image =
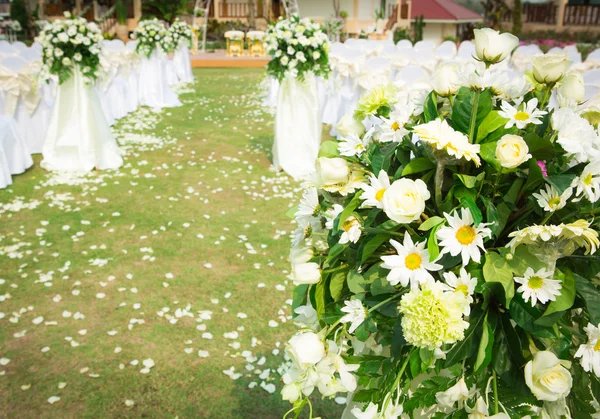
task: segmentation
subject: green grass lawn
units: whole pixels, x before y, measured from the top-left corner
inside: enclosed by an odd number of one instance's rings
[[[284,214],[299,198],[299,186],[287,177],[269,170],[274,118],[262,108],[258,85],[265,71],[245,69],[196,69],[196,85],[180,94],[185,106],[156,113],[144,109],[123,120],[115,129],[126,152],[125,165],[117,172],[94,172],[81,178],[51,175],[36,166],[23,175],[13,177],[13,186],[0,192],[0,418],[280,418],[290,407],[279,398],[283,345],[293,332],[290,303],[292,286],[287,279],[289,236],[295,225]],[[326,418],[339,417],[340,407],[329,401],[316,404],[316,414]],[[156,364],[146,373],[140,372],[149,358]],[[61,399],[52,404],[47,400],[53,396]]]

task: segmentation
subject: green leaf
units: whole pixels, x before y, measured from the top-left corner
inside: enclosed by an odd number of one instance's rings
[[[576,175],[572,174],[565,174],[561,175],[557,175],[549,176],[545,180],[555,187],[559,195],[563,194],[565,190],[569,188],[576,177]]]
[[[494,343],[494,332],[492,326],[488,322],[487,314],[486,316],[483,327],[481,339],[479,343],[476,360],[474,366],[474,370],[476,373],[487,367],[491,361]]]
[[[436,226],[437,226],[445,222],[445,218],[444,218],[437,216],[432,216],[421,224],[418,228],[419,231],[428,231]]]
[[[524,141],[528,144],[529,152],[535,160],[551,160],[554,156],[554,151],[553,144],[547,139],[541,137],[534,133],[530,133],[523,137]]]
[[[298,210],[299,206],[297,205],[294,206],[290,208],[285,212],[285,216],[289,218],[294,219],[295,217],[295,215]]]
[[[371,164],[373,171],[374,175],[377,176],[381,170],[388,171],[390,167],[390,165],[398,144],[394,142],[388,144],[381,148],[378,147],[375,151],[371,160]]]
[[[466,196],[460,199],[461,205],[469,209],[473,218],[475,227],[478,227],[483,220],[483,216],[480,209],[475,202],[471,197]]]
[[[327,141],[322,142],[320,146],[318,156],[321,157],[333,158],[339,156],[338,144],[340,144],[336,141],[332,140],[325,140]]]
[[[366,281],[362,275],[355,271],[349,271],[347,278],[347,283],[350,290],[353,294],[357,294],[364,293],[367,287]]]
[[[524,330],[534,335],[539,337],[552,339],[556,337],[551,328],[550,328],[536,324],[536,320],[540,318],[542,314],[537,308],[532,307],[530,303],[526,303],[519,294],[514,298],[509,310],[511,318]]]
[[[485,314],[480,308],[474,306],[469,318],[469,327],[465,333],[464,339],[456,343],[448,353],[443,367],[448,368],[468,357],[473,353],[475,343],[474,341],[474,337],[482,325],[484,320]]]
[[[359,254],[360,262],[362,264],[385,242],[389,239],[389,234],[377,234],[368,236],[363,240],[360,246],[358,254]]]
[[[484,118],[479,126],[477,133],[477,143],[481,142],[486,137],[491,133],[504,126],[508,120],[498,114],[498,111],[493,110]]]
[[[600,291],[587,279],[573,272],[577,290],[577,294],[581,296],[585,302],[588,313],[590,317],[590,321],[594,324],[600,324]]]
[[[543,174],[541,169],[537,164],[535,159],[529,159],[529,171],[528,175],[527,180],[523,188],[524,191],[534,191],[543,183],[544,179]]]
[[[307,284],[302,284],[294,287],[293,294],[292,311],[293,311],[300,306],[306,304],[307,300],[307,296],[309,285]]]
[[[556,297],[556,300],[550,303],[543,316],[546,317],[553,313],[566,311],[574,305],[576,290],[575,279],[572,272],[566,268],[562,268],[564,271],[564,278],[562,281],[562,287],[560,291],[560,295]]]
[[[313,287],[314,291],[314,306],[320,320],[325,311],[326,300],[325,293],[326,294],[324,281],[322,280]]]
[[[360,325],[356,330],[355,333],[356,338],[363,342],[367,341],[372,333],[374,333],[378,330],[372,318],[369,315]],[[376,367],[379,369],[380,365]]]
[[[455,173],[453,178],[460,180],[463,184],[466,187],[470,189],[474,188],[479,185],[480,185],[485,175],[484,171],[477,176],[471,176],[463,174],[459,174]]]
[[[386,294],[390,294],[395,292],[395,288],[389,282],[386,278],[386,276],[378,276],[373,282],[370,287],[370,291],[373,296],[376,296]]]
[[[497,171],[501,170],[502,166],[498,161],[495,156],[497,144],[497,140],[492,142],[488,142],[481,145],[480,150],[480,154],[481,158],[493,167]]]
[[[347,272],[345,271],[338,271],[333,273],[330,279],[329,286],[331,296],[334,301],[338,301],[342,295],[346,278]]]
[[[428,238],[427,247],[430,257],[431,260],[434,260],[438,258],[440,252],[436,234],[437,230],[443,225],[439,224],[432,228]]]
[[[436,91],[432,91],[427,97],[424,103],[423,115],[424,115],[425,122],[430,122],[438,117],[437,102],[437,98],[435,92]]]
[[[401,355],[402,348],[406,345],[406,341],[402,329],[401,322],[401,318],[398,318],[394,324],[392,335],[391,350],[392,356],[397,357]]]
[[[363,192],[362,190],[359,190],[354,196],[348,205],[343,210],[334,226],[334,231],[337,233],[342,225],[347,219],[363,201],[360,198]]]
[[[434,168],[435,164],[425,157],[417,158],[411,160],[404,168],[402,172],[402,176],[406,176],[412,174],[423,172]]]
[[[504,257],[493,251],[489,251],[485,256],[485,262],[483,268],[483,274],[484,278],[487,283],[499,283],[504,290],[503,301],[505,307],[509,307],[511,301],[514,296],[515,291],[512,271]]]
[[[328,256],[327,254],[326,264],[331,266],[333,261],[344,252],[344,250],[349,246],[346,244],[341,244],[337,243],[332,247],[331,247]]]
[[[473,111],[475,92],[465,87],[462,87],[455,98],[452,114],[452,125],[454,129],[464,133],[468,135]],[[491,93],[489,89],[486,89],[479,94],[476,121],[476,129],[475,134],[477,134],[477,128],[492,110],[493,106]]]

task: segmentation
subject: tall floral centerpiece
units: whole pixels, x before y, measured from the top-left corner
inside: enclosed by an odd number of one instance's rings
[[[275,143],[273,151],[275,167],[282,169],[295,178],[305,176],[313,170],[320,142],[322,125],[316,86],[318,78],[327,78],[330,72],[328,55],[329,47],[328,38],[319,25],[306,18],[301,19],[296,15],[292,15],[287,19],[281,19],[268,29],[265,42],[267,53],[272,56],[267,68],[268,74],[280,83],[277,104]]]
[[[170,87],[175,77],[173,67],[168,61],[167,52],[173,51],[176,46],[172,35],[162,22],[155,18],[153,19],[140,21],[132,36],[137,43],[136,52],[142,57],[140,67],[140,86],[145,86],[140,91],[140,104],[156,108],[181,106],[181,104],[177,97]]]
[[[600,415],[600,304],[597,212],[600,195],[600,139],[598,129],[578,113],[577,106],[583,97],[566,56],[550,54],[533,57],[531,72],[517,78],[494,66],[508,57],[519,41],[514,36],[485,29],[474,31],[479,65],[463,71],[440,66],[432,78],[434,89],[420,101],[391,86],[380,86],[361,98],[352,121],[344,121],[342,140],[325,142],[296,212],[297,229],[293,238],[291,278],[296,286],[293,300],[294,320],[300,329],[288,342],[286,351],[290,367],[284,374],[282,396],[294,405],[289,413],[297,417],[315,392],[329,398],[349,392],[345,418],[591,418]],[[561,108],[553,110],[548,106],[551,95],[556,95]]]
[[[174,56],[173,60],[178,78],[183,83],[192,82],[194,78],[192,72],[191,60],[189,51],[193,43],[194,33],[191,26],[185,22],[181,21],[178,19],[170,26],[169,31],[174,44]]]
[[[75,71],[80,71],[83,78],[87,81],[93,83],[101,74],[100,58],[101,44],[103,37],[101,31],[95,23],[89,23],[83,18],[72,18],[70,14],[66,12],[65,19],[55,21],[51,24],[47,24],[40,33],[37,40],[43,47],[42,67],[40,74],[45,81],[52,76],[58,77],[59,85],[73,77]]]

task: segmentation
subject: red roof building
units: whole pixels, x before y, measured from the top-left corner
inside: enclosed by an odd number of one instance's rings
[[[424,16],[425,21],[451,22],[458,23],[477,22],[482,21],[482,16],[475,12],[463,6],[458,4],[451,0],[412,0],[410,9],[411,19],[414,19],[420,16]]]

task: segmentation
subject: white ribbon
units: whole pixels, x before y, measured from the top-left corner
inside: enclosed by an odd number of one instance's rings
[[[20,99],[22,99],[25,106],[30,115],[34,113],[40,101],[41,97],[38,91],[35,74],[35,65],[31,65],[20,72],[16,73],[4,67],[0,67],[0,90],[5,91],[7,96],[5,106],[5,111],[9,116],[14,116]]]

